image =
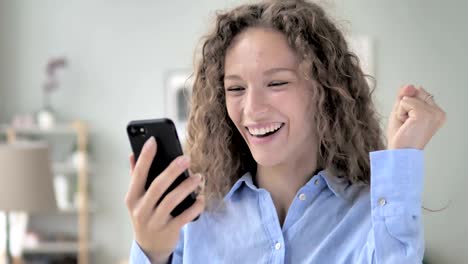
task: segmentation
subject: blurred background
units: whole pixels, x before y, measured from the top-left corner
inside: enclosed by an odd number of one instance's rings
[[[92,263],[122,263],[127,260],[133,235],[131,223],[124,201],[129,181],[129,155],[131,151],[125,129],[129,120],[173,116],[172,86],[181,86],[180,82],[193,68],[193,55],[201,36],[211,27],[215,12],[247,1],[210,0],[194,1],[183,0],[163,1],[97,0],[44,1],[0,0],[0,116],[1,140],[46,140],[51,143],[55,191],[59,213],[30,213],[26,230],[27,246],[24,252],[40,263],[75,263],[74,257],[80,252]],[[424,212],[427,263],[468,263],[468,207],[465,200],[468,181],[466,169],[468,142],[466,71],[468,32],[467,1],[404,0],[386,1],[364,0],[329,0],[320,2],[347,35],[364,37],[366,56],[377,82],[375,101],[385,124],[399,87],[408,83],[424,86],[447,113],[448,121],[425,149],[426,173],[423,205],[431,209],[448,208],[440,212]],[[66,253],[68,258],[57,258]],[[84,190],[84,196],[75,194]],[[86,206],[79,204],[86,199]]]

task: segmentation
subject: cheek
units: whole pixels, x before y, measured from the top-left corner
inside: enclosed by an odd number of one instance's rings
[[[239,120],[240,114],[239,106],[232,100],[226,99],[225,104],[226,102],[226,109],[229,117],[236,125]]]
[[[301,122],[302,126],[301,128],[306,137],[310,137],[314,138],[316,137],[315,132],[314,132],[316,128],[315,121],[316,109],[312,103],[311,101],[306,102],[308,103],[307,107],[303,108],[303,114],[301,117]]]
[[[293,124],[294,128],[298,130],[305,131],[308,133],[313,121],[316,114],[315,108],[310,97],[308,97],[305,94],[304,96],[295,99],[289,102],[291,102],[288,106],[291,121]]]

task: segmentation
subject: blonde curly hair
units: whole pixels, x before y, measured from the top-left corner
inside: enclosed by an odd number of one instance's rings
[[[214,29],[202,39],[201,57],[196,60],[190,110],[187,128],[187,150],[191,157],[191,171],[201,173],[205,178],[203,191],[206,196],[208,209],[217,201],[221,201],[235,182],[246,172],[256,173],[256,163],[251,154],[247,145],[229,117],[226,109],[224,83],[224,63],[226,51],[234,38],[249,27],[264,27],[276,30],[284,34],[289,44],[301,59],[300,68],[305,78],[312,79],[315,83],[312,95],[317,111],[311,122],[314,122],[319,145],[317,167],[329,169],[353,182],[370,183],[370,169],[369,152],[385,148],[378,115],[372,100],[373,91],[366,80],[366,76],[360,68],[357,56],[351,52],[343,35],[319,5],[302,0],[277,0],[242,5],[231,10],[217,13]]]

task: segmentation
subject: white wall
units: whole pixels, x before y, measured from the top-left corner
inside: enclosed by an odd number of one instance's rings
[[[164,75],[168,70],[191,67],[194,47],[209,22],[214,10],[231,5],[233,1],[205,0],[194,6],[193,1],[105,1],[70,1],[48,0],[39,2],[23,0],[0,0],[0,121],[8,121],[14,113],[35,111],[41,107],[40,86],[43,80],[43,67],[49,56],[65,54],[71,62],[65,72],[63,86],[53,97],[53,105],[64,120],[76,117],[89,121],[92,131],[93,158],[97,164],[97,172],[91,179],[92,191],[99,209],[92,217],[92,236],[99,246],[92,263],[113,263],[122,258],[126,258],[132,236],[131,226],[123,200],[128,184],[128,155],[130,151],[125,133],[125,125],[131,119],[164,116]],[[468,92],[465,88],[465,63],[468,59],[465,48],[468,38],[464,25],[468,24],[464,11],[468,9],[468,4],[461,1],[378,1],[366,0],[352,1],[338,0],[327,5],[331,11],[349,22],[341,20],[340,24],[354,33],[369,35],[374,38],[376,46],[375,62],[378,84],[377,101],[383,115],[387,115],[398,88],[408,82],[425,85],[427,89],[435,94],[437,102],[443,105],[448,115],[448,122],[426,149],[426,186],[423,205],[432,208],[442,207],[447,201],[451,201],[450,207],[442,213],[425,214],[428,257],[436,263],[462,263],[468,254],[464,248],[468,243],[468,209],[464,201],[463,187],[468,185],[467,175],[462,166],[467,157],[466,122]]]
[[[466,137],[468,130],[467,118],[468,108],[465,102],[468,98],[466,72],[468,32],[466,28],[468,21],[465,12],[468,8],[468,3],[461,1],[351,1],[339,0],[340,14],[351,21],[354,31],[372,35],[377,41],[377,69],[376,73],[379,87],[377,92],[378,100],[381,104],[382,113],[387,114],[391,107],[396,89],[402,84],[411,82],[424,85],[429,91],[435,94],[435,99],[446,110],[449,120],[427,147],[425,152],[426,166],[426,179],[423,205],[433,209],[441,208],[448,203],[451,207],[440,213],[424,213],[427,255],[431,263],[465,263],[468,256],[466,249],[468,242],[468,207],[465,201],[466,194],[465,187],[468,183],[466,168],[468,141]]]
[[[6,71],[7,71],[6,67],[6,63],[2,62],[1,58],[5,58],[6,51],[6,47],[5,42],[3,38],[7,30],[8,24],[7,22],[11,20],[6,11],[3,7],[3,1],[0,1],[0,121],[5,120],[6,116],[5,109],[5,90],[6,90],[4,86],[6,82],[5,81]]]

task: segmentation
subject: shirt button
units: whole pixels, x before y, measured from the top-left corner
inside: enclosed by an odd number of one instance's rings
[[[276,250],[280,250],[281,248],[281,242],[280,244],[279,242],[275,244],[275,248]]]
[[[386,205],[387,202],[386,201],[384,198],[380,198],[378,201],[379,205],[382,206]]]
[[[306,199],[306,195],[303,193],[302,192],[299,196],[299,198],[302,202],[303,201]]]
[[[314,183],[315,185],[319,185],[320,182],[319,179],[316,179]]]

